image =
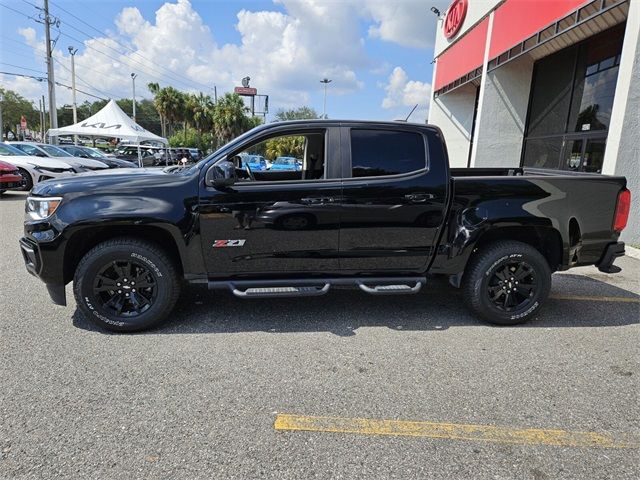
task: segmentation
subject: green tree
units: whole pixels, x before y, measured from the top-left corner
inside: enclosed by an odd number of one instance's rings
[[[281,109],[276,112],[274,120],[275,121],[297,120],[302,119],[317,119],[321,117],[318,114],[313,108],[307,106],[303,106],[295,109],[291,109],[287,110]]]
[[[234,93],[227,93],[219,99],[213,110],[214,131],[216,135],[222,143],[228,142],[248,130],[252,127],[252,121],[246,115],[247,110],[240,96]]]
[[[266,141],[266,157],[271,160],[273,160],[280,156],[289,156],[297,158],[302,158],[304,154],[305,138],[304,136],[284,136],[282,137],[277,137]]]
[[[3,124],[2,140],[6,137],[7,133],[10,132],[17,138],[18,133],[16,129],[16,125],[20,124],[21,116],[24,115],[27,121],[28,128],[32,130],[38,130],[40,127],[39,111],[33,107],[31,102],[12,90],[5,89],[0,87],[0,92],[4,98],[2,102]]]

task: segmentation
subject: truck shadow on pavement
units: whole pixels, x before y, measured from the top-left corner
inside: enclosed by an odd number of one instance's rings
[[[203,288],[186,288],[168,320],[158,328],[140,333],[145,334],[233,333],[262,332],[274,333],[311,332],[327,332],[344,337],[355,336],[360,327],[383,327],[398,331],[437,331],[466,326],[494,328],[609,327],[639,324],[640,312],[639,295],[604,282],[580,275],[563,274],[554,277],[551,296],[537,318],[521,325],[510,327],[491,326],[478,320],[464,307],[461,291],[449,286],[444,279],[430,279],[430,285],[417,295],[371,296],[356,290],[336,289],[321,297],[240,300],[226,292],[211,292]],[[77,328],[106,333],[89,322],[76,310],[73,316],[73,323]],[[590,300],[602,297],[627,298],[633,302]],[[581,297],[577,300],[556,299],[552,296]]]

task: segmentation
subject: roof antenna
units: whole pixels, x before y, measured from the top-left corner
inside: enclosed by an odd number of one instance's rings
[[[408,121],[410,117],[414,112],[418,106],[418,104],[416,104],[407,116],[404,121],[404,122],[408,122]]]

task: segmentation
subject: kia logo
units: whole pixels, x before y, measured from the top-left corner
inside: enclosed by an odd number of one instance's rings
[[[455,0],[450,6],[447,12],[443,27],[445,37],[449,39],[456,35],[460,29],[465,18],[467,9],[467,0]]]

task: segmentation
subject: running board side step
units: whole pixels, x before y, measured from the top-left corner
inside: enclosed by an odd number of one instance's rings
[[[348,286],[357,287],[368,294],[377,295],[408,294],[418,293],[426,282],[426,277],[361,277],[315,278],[255,280],[238,280],[224,281],[208,280],[208,289],[228,289],[235,296],[241,298],[308,297],[325,295],[332,286]]]
[[[363,282],[358,282],[358,287],[363,291],[369,294],[376,295],[412,294],[420,292],[424,282],[418,281],[413,287],[405,284],[378,285],[373,287],[368,286]]]
[[[330,286],[328,282],[321,287],[317,286],[284,286],[262,287],[253,287],[242,290],[232,286],[232,292],[236,297],[245,298],[261,298],[284,297],[303,297],[320,296],[328,293]]]

